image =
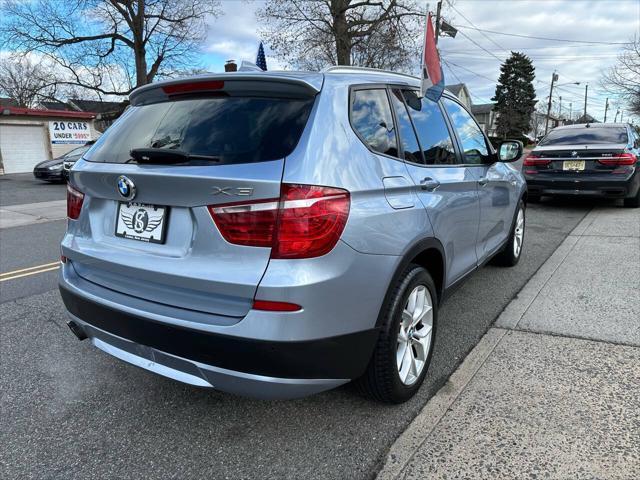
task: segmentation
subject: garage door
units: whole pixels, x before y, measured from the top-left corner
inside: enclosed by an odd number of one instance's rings
[[[49,158],[46,148],[45,131],[44,127],[40,126],[12,125],[0,125],[0,149],[4,166],[5,173],[14,173],[31,172],[36,164]]]

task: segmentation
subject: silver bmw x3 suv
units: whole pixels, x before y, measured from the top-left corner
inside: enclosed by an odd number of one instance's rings
[[[62,242],[61,294],[70,316],[69,327],[80,339],[89,338],[96,347],[126,362],[189,384],[263,398],[291,398],[312,394],[356,380],[363,391],[379,401],[401,402],[413,396],[424,379],[433,352],[439,305],[468,275],[492,258],[505,265],[516,265],[522,253],[525,223],[526,185],[520,173],[509,164],[522,154],[522,143],[505,140],[496,153],[471,115],[455,98],[446,94],[438,103],[419,96],[418,78],[375,70],[333,67],[322,72],[229,73],[156,83],[135,90],[130,97],[131,106],[71,170],[68,191],[68,230]]]

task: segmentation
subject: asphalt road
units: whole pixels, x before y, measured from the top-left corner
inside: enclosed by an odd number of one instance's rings
[[[480,270],[442,307],[432,367],[418,396],[401,406],[380,405],[358,396],[350,386],[296,401],[258,401],[184,385],[123,363],[93,348],[88,342],[78,342],[66,328],[64,311],[55,286],[55,274],[47,273],[0,283],[0,288],[15,299],[0,304],[0,385],[2,408],[0,435],[0,478],[312,478],[373,478],[391,444],[475,345],[501,311],[593,205],[576,201],[531,205],[528,211],[525,249],[520,264],[511,270],[489,265]],[[58,259],[57,244],[65,222],[52,222],[2,231],[2,271]]]
[[[23,174],[0,175],[0,206],[14,205],[43,202],[64,199],[66,194],[66,184],[58,183],[50,183],[35,179],[31,173]]]

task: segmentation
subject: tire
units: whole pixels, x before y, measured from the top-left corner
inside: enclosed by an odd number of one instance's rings
[[[361,392],[372,399],[382,402],[397,404],[407,401],[419,390],[431,362],[437,322],[437,293],[434,282],[427,270],[415,264],[410,264],[393,287],[389,300],[383,307],[382,320],[378,341],[366,371],[356,382]],[[431,303],[431,310],[419,309],[420,302],[414,302],[414,317],[409,316],[409,298],[414,292],[418,292],[414,298],[418,299],[425,295],[425,299]],[[407,330],[405,326],[414,322],[413,317],[423,319],[415,322],[415,326]],[[403,327],[405,342],[402,341],[400,329],[404,317]],[[432,326],[428,330],[429,320]]]
[[[635,197],[625,198],[624,201],[624,207],[631,208],[636,208],[640,207],[640,189],[639,189]]]
[[[526,220],[525,222],[525,215],[526,211],[524,202],[520,199],[515,215],[509,238],[505,246],[494,258],[494,263],[501,266],[512,267],[518,263],[522,255],[522,252],[524,245]],[[516,248],[516,243],[520,237],[520,243],[519,248]],[[520,224],[520,212],[522,212],[522,221]],[[517,233],[520,228],[521,230],[521,237]]]

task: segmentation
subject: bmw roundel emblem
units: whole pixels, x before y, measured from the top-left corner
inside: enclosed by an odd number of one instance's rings
[[[136,189],[135,185],[132,180],[125,176],[119,176],[117,182],[117,187],[118,191],[122,197],[128,200],[132,200],[136,194]]]

